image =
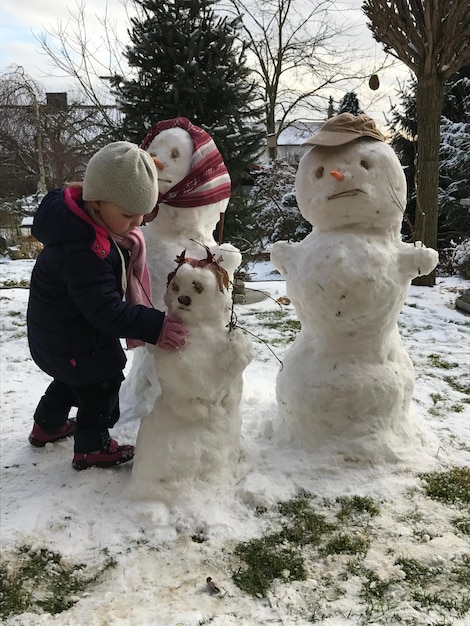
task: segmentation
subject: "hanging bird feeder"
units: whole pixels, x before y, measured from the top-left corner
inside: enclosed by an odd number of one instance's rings
[[[369,88],[374,91],[378,89],[380,85],[380,83],[378,75],[375,72],[370,76],[369,81]]]

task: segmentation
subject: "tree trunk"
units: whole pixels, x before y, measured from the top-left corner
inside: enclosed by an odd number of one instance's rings
[[[444,94],[444,82],[434,73],[417,77],[416,105],[417,109],[418,137],[418,147],[416,181],[416,192],[417,196],[415,224],[415,239],[423,242],[426,247],[437,248],[438,216],[439,151],[440,147],[440,119],[442,111]],[[412,282],[417,285],[431,286],[435,285],[435,270],[428,275],[418,277]]]
[[[268,157],[271,162],[277,159],[277,139],[276,134],[275,111],[275,104],[272,100],[272,98],[269,98],[269,104],[266,108],[266,122],[267,136],[269,137],[268,146]]]

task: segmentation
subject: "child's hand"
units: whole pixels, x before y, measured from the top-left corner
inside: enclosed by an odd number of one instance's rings
[[[179,318],[171,316],[166,316],[156,345],[161,349],[171,351],[183,347],[185,344],[188,331],[184,323]]]

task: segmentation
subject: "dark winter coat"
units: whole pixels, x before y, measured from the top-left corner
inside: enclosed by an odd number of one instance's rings
[[[124,301],[121,284],[122,260],[115,243],[111,241],[105,228],[94,223],[84,211],[79,191],[73,190],[75,201],[64,201],[64,190],[60,189],[46,194],[34,218],[32,234],[45,245],[37,260],[32,273],[27,317],[29,346],[33,360],[47,374],[69,385],[83,385],[104,381],[123,369],[126,359],[119,337],[138,339],[152,344],[156,343],[163,323],[164,313],[141,305],[132,305]]]

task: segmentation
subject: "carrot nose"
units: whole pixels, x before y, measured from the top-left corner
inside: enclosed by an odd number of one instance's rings
[[[160,170],[160,171],[164,169],[164,165],[160,160],[155,157],[152,157],[153,160],[158,170]]]
[[[337,180],[340,181],[344,180],[345,177],[343,173],[337,170],[332,170],[330,173],[332,177],[333,177]]]

